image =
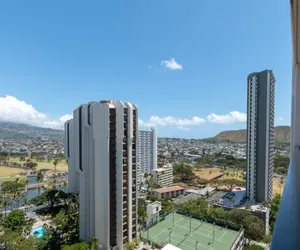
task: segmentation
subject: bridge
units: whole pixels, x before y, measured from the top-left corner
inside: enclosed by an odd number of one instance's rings
[[[26,191],[30,189],[34,189],[40,187],[40,188],[43,187],[44,188],[45,187],[45,183],[38,183],[40,184],[34,183],[36,184],[30,184],[25,187],[25,191]]]

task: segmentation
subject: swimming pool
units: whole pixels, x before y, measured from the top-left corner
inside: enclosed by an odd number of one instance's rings
[[[36,228],[32,230],[31,235],[37,237],[37,238],[41,238],[46,231],[46,230],[45,228],[41,226],[41,227]]]
[[[240,205],[244,200],[246,195],[246,191],[244,190],[240,190],[242,191],[234,191],[230,192],[223,196],[221,200],[223,205],[224,206],[230,208],[236,207]],[[233,200],[231,201],[227,198],[232,197],[233,197]]]

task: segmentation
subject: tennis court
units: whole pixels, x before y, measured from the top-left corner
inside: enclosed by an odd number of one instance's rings
[[[165,219],[153,226],[147,230],[142,232],[142,237],[152,242],[162,245],[169,243],[178,247],[184,250],[224,250],[231,249],[232,245],[238,236],[240,232],[221,227],[193,218],[176,213],[173,213],[168,215]]]

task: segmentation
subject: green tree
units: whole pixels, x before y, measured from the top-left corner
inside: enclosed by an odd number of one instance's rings
[[[185,183],[189,183],[195,179],[196,177],[196,176],[193,171],[193,167],[189,165],[182,162],[174,166],[173,168],[173,172],[175,179],[176,179],[181,182]]]
[[[224,179],[223,181],[224,185],[228,188],[229,191],[231,191],[235,188],[233,187],[240,186],[241,186],[245,184],[244,182],[236,179]]]
[[[138,199],[138,220],[139,224],[143,224],[146,221],[147,217],[147,206],[146,201],[147,200],[139,198],[141,199]]]
[[[98,250],[101,246],[97,239],[97,238],[94,237],[94,238],[89,239],[88,243],[89,247],[90,250]]]
[[[249,246],[245,246],[244,249],[245,250],[264,250],[264,248],[260,246],[256,245],[247,245]]]
[[[37,179],[38,187],[38,195],[40,195],[40,183],[42,182],[44,177],[42,172],[40,170],[37,174],[36,181]]]
[[[10,212],[4,219],[2,224],[4,228],[13,231],[22,232],[22,230],[25,224],[25,215],[23,211],[19,210],[15,210],[11,212]]]

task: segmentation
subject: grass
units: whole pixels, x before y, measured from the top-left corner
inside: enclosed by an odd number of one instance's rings
[[[24,180],[27,178],[24,176],[17,176],[19,177],[15,176],[13,177],[0,177],[0,182],[7,181],[15,181],[18,177],[20,180]]]
[[[38,161],[31,159],[32,162],[36,162],[38,164],[36,170],[46,169],[51,170],[53,170],[54,169],[53,160],[49,162],[45,161]],[[68,170],[68,166],[65,160],[62,160],[57,164],[56,169],[57,172],[67,172]],[[22,164],[24,163],[24,161],[20,161],[20,159],[18,158],[10,158],[10,162],[16,162]]]
[[[210,224],[194,218],[190,218],[186,216],[180,214],[174,213],[174,226],[173,223],[173,214],[168,215],[165,220],[163,220],[150,228],[146,231],[142,232],[142,237],[156,243],[161,245],[165,245],[169,243],[178,247],[184,250],[192,250],[196,249],[196,244],[198,250],[219,250],[230,249],[239,234],[239,232]]]
[[[221,169],[219,168],[197,168],[199,169],[194,169],[194,173],[202,179],[206,179],[209,180],[213,179],[222,174],[224,174],[220,171]]]
[[[10,167],[0,166],[0,177],[10,177],[20,174],[20,173],[26,171],[23,169]]]

